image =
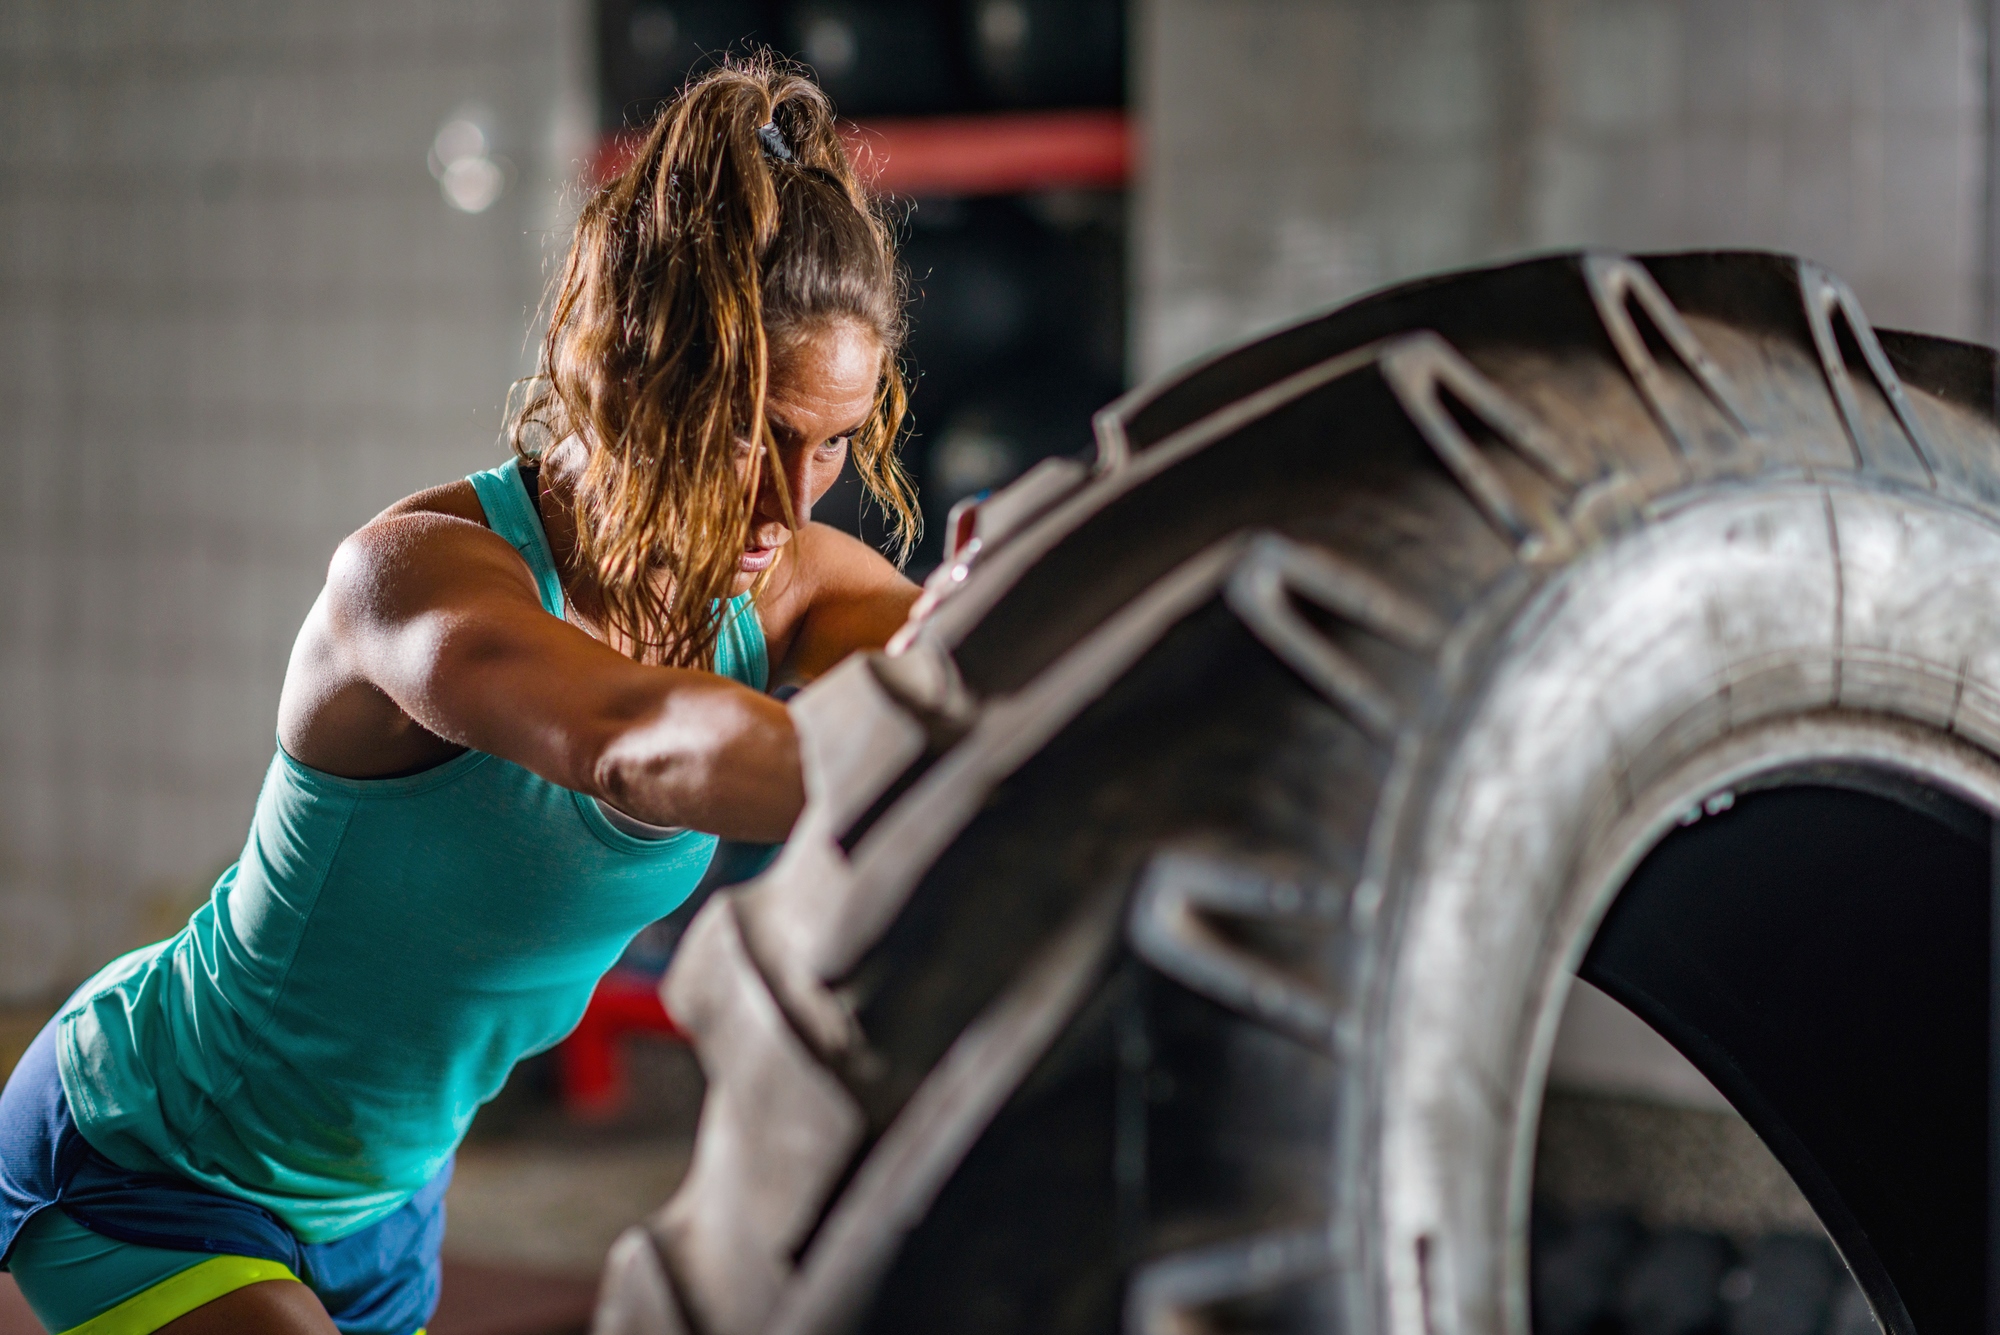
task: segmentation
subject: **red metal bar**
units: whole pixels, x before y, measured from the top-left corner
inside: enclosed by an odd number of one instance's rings
[[[1117,187],[1126,184],[1131,171],[1132,133],[1127,115],[1117,110],[1082,110],[879,121],[853,127],[844,135],[858,170],[878,192],[903,195],[982,195],[1067,187]]]
[[[615,970],[601,980],[577,1028],[560,1044],[557,1054],[561,1099],[566,1111],[587,1118],[600,1118],[617,1112],[626,1098],[626,1082],[620,1042],[633,1033],[652,1033],[685,1043],[687,1037],[665,1010],[658,993],[659,979],[632,971]]]
[[[1089,109],[875,120],[864,124],[843,123],[842,134],[859,173],[877,192],[911,196],[969,196],[1060,188],[1124,186],[1130,178],[1134,153],[1134,129],[1124,111]],[[628,163],[638,136],[628,133],[603,139],[588,168],[591,180],[602,184]]]

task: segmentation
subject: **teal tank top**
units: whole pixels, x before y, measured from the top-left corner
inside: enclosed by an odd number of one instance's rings
[[[339,1239],[393,1212],[445,1166],[479,1106],[494,1095],[517,1060],[552,1046],[577,1024],[597,982],[641,929],[685,901],[708,865],[716,841],[708,834],[651,830],[503,759],[473,751],[410,777],[349,781],[303,766],[279,749],[265,777],[243,854],[177,936],[114,960],[66,1005],[60,1021],[59,1070],[78,1130],[103,1156],[132,1171],[165,1171],[270,1209],[307,1244]],[[549,615],[562,615],[562,591],[537,513],[515,462],[471,478],[492,529],[523,554]],[[716,670],[758,690],[767,687],[766,641],[747,594],[728,604]]]

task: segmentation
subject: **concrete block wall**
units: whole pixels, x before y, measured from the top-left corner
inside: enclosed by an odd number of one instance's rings
[[[532,366],[529,328],[565,218],[564,190],[590,140],[587,16],[580,0],[13,0],[0,8],[0,1004],[48,999],[121,950],[172,931],[236,852],[272,746],[277,693],[292,640],[339,538],[397,497],[504,458],[498,435],[508,382]],[[438,127],[462,107],[478,107],[513,175],[499,201],[475,216],[448,207],[425,159]]]
[[[1148,137],[1136,222],[1136,363],[1150,376],[1236,339],[1417,273],[1542,249],[1594,244],[1630,249],[1749,247],[1804,251],[1844,275],[1877,323],[1972,337],[1981,333],[1985,53],[1979,0],[1141,0],[1135,78]]]

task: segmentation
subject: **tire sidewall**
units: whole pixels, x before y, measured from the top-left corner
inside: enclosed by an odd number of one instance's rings
[[[1378,838],[1391,843],[1356,902],[1384,905],[1378,929],[1393,940],[1360,1082],[1375,1090],[1360,1156],[1341,1158],[1369,1178],[1350,1198],[1374,1201],[1376,1243],[1387,1325],[1401,1335],[1528,1331],[1525,1242],[1536,1122],[1554,1035],[1572,974],[1626,876],[1681,816],[1716,791],[1815,762],[1846,761],[1895,770],[1996,813],[2000,806],[2000,519],[1983,508],[1859,476],[1831,481],[1774,478],[1688,492],[1657,506],[1647,520],[1553,571],[1485,647],[1458,645],[1445,658],[1468,666],[1437,697],[1462,702],[1423,744],[1406,747]]]

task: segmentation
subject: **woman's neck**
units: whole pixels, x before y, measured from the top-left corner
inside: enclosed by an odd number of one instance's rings
[[[578,438],[571,435],[546,451],[536,463],[531,480],[534,486],[537,511],[563,588],[569,619],[589,634],[623,652],[630,652],[606,627],[602,591],[593,569],[589,568],[580,553],[575,518],[575,497],[587,464],[587,451]],[[662,598],[666,594],[669,582],[664,570],[656,575]]]
[[[537,511],[563,588],[568,619],[594,637],[627,653],[606,628],[602,592],[593,570],[588,569],[580,553],[575,518],[575,497],[587,464],[587,451],[579,439],[571,435],[546,451],[531,467],[530,479],[535,495]],[[668,578],[663,570],[657,574],[662,597],[668,592]]]
[[[570,619],[598,639],[606,639],[603,626],[603,604],[598,584],[579,559],[574,503],[577,485],[585,464],[585,452],[580,442],[571,436],[544,452],[531,468],[530,479],[535,496],[537,512],[561,582]]]

